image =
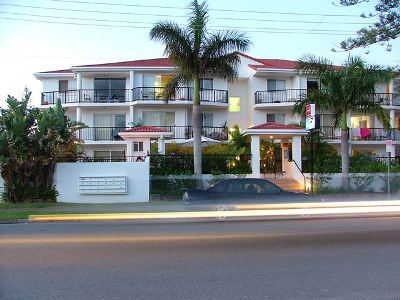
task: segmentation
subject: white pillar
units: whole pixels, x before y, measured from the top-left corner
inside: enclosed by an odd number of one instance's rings
[[[132,127],[134,122],[134,107],[135,106],[131,105],[129,107],[129,116],[128,118],[129,122],[129,126]]]
[[[77,107],[76,112],[76,121],[78,122],[82,122],[82,111],[81,107]]]
[[[132,69],[129,73],[129,90],[130,88],[129,95],[129,101],[133,101],[133,97],[134,81],[134,72]]]
[[[77,78],[76,76],[77,80],[77,90],[81,90],[82,88],[82,75],[79,73],[77,73]]]
[[[251,156],[252,172],[252,176],[256,178],[259,178],[260,176],[260,136],[251,135],[251,152],[252,158]]]
[[[390,110],[390,125],[393,130],[395,127],[395,110]]]
[[[292,160],[295,161],[300,169],[301,171],[302,169],[302,153],[301,140],[301,136],[293,136],[292,139]]]
[[[159,154],[165,155],[165,139],[161,136],[158,140],[158,150]]]
[[[126,141],[127,145],[126,156],[133,156],[133,140],[131,139],[127,140]]]

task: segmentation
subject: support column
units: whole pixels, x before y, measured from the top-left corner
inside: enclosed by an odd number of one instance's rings
[[[251,135],[251,152],[252,158],[251,156],[252,173],[252,177],[259,178],[260,176],[260,136]]]
[[[133,156],[133,140],[129,139],[130,140],[126,140],[127,146],[126,152],[126,156],[130,157]]]
[[[129,115],[128,117],[129,127],[132,127],[135,120],[134,115],[134,107],[135,106],[131,105],[129,107]]]
[[[301,171],[302,169],[302,153],[301,140],[301,136],[293,136],[292,139],[292,160],[294,160],[297,164]]]
[[[77,78],[76,76],[77,80],[77,90],[81,90],[82,88],[82,75],[79,73],[77,73]]]
[[[393,130],[395,127],[395,110],[390,110],[390,125]]]
[[[129,95],[129,100],[130,102],[133,101],[133,97],[134,81],[134,72],[132,69],[129,73],[129,90],[130,88]]]
[[[81,107],[77,107],[76,112],[76,121],[78,122],[82,122],[82,109]]]
[[[76,86],[78,95],[78,102],[81,102],[82,98],[82,92],[81,94],[82,86],[82,75],[79,73],[77,73],[76,80],[77,78],[77,82]]]
[[[161,136],[158,140],[158,150],[159,154],[164,155],[165,155],[165,140],[163,136]]]

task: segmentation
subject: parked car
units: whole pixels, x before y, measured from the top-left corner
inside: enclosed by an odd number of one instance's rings
[[[237,202],[248,201],[254,201],[261,200],[267,202],[279,202],[293,199],[297,199],[301,196],[305,197],[305,194],[286,191],[281,188],[270,181],[265,179],[249,178],[237,178],[235,179],[230,179],[222,180],[204,190],[196,189],[188,189],[183,195],[183,201],[187,204],[204,202],[209,203],[219,203],[235,201]]]

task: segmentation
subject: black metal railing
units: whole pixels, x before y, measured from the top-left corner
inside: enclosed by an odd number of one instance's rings
[[[87,140],[96,141],[118,141],[123,139],[119,136],[119,132],[123,132],[130,127],[87,127],[80,129],[77,133],[77,137],[83,141]]]
[[[193,101],[193,87],[184,87],[176,88],[173,96],[168,99],[165,99],[164,94],[165,87],[138,87],[133,89],[133,101]],[[200,89],[200,100],[204,102],[228,103],[228,90],[204,89]]]
[[[130,127],[86,127],[81,129],[77,133],[77,137],[82,140],[93,141],[118,141],[123,139],[119,136],[119,132],[123,132]],[[164,129],[169,132],[173,132],[172,139],[189,139],[193,137],[193,126],[161,126],[153,125],[156,127]],[[225,127],[215,127],[204,126],[202,129],[202,135],[209,138],[221,141],[224,141],[228,139],[228,135],[227,131]]]
[[[400,106],[400,96],[399,94],[389,93],[375,93],[373,96],[375,102],[382,105],[387,106]]]
[[[306,99],[308,91],[307,89],[284,89],[286,90],[263,91],[255,91],[255,104],[272,103],[293,103],[297,101]],[[400,95],[392,93],[375,93],[369,96],[369,97],[373,99],[375,102],[385,106],[400,106]]]
[[[349,128],[349,136],[351,136],[351,140],[356,141],[370,140],[371,141],[381,141],[389,139],[396,140],[400,140],[400,129],[389,129],[389,130],[382,128]],[[319,130],[321,134],[325,139],[334,140],[341,140],[341,128],[336,128],[332,126],[322,126]]]
[[[55,91],[49,92],[42,92],[41,97],[41,105],[48,105],[55,104],[58,99],[60,99],[62,104],[71,103],[108,103],[129,102],[131,98],[131,90],[127,89],[84,89],[80,90]]]
[[[202,155],[202,170],[203,174],[246,174],[251,173],[251,154],[243,154],[239,156],[233,155],[224,155],[216,154],[214,155]],[[183,155],[177,154],[175,155],[150,155],[150,174],[159,176],[175,174],[176,175],[193,175],[193,155]]]
[[[293,103],[297,101],[306,99],[307,95],[307,90],[305,89],[285,89],[285,90],[263,91],[259,91],[255,92],[255,103],[257,104],[268,103],[282,103],[293,102]]]
[[[57,162],[77,163],[78,162],[82,163],[101,162],[144,162],[146,158],[146,156],[127,156],[105,157],[95,157],[84,156],[80,157],[59,157],[57,158]]]
[[[73,90],[61,91],[41,92],[41,105],[51,105],[56,103],[57,99],[60,99],[62,104],[71,103],[112,103],[138,101],[191,101],[193,100],[193,88],[187,87],[176,88],[173,97],[165,100],[163,87],[139,87],[132,89],[91,89]],[[200,94],[200,100],[203,102],[228,103],[228,90],[206,89],[201,89]]]

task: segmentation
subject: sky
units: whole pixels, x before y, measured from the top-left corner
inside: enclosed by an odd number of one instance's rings
[[[33,77],[34,72],[69,68],[75,65],[100,63],[162,57],[164,46],[149,39],[149,31],[156,22],[162,20],[171,20],[181,24],[186,24],[188,0],[143,0],[0,0],[0,106],[5,107],[5,100],[9,94],[21,99],[25,86],[32,91],[32,104],[37,105],[40,101],[41,83]],[[374,19],[361,18],[359,14],[371,12],[377,0],[372,0],[354,7],[340,7],[337,0],[250,0],[246,1],[230,0],[209,0],[209,30],[225,30],[233,28],[246,33],[253,43],[247,54],[259,58],[278,58],[295,60],[308,53],[328,58],[338,64],[343,62],[350,53],[341,51],[338,46],[340,41],[352,35],[365,24],[372,23]],[[370,63],[394,66],[400,65],[400,39],[392,42],[392,49],[389,53],[382,45],[373,45],[366,49],[352,50],[350,54],[361,56]],[[331,51],[332,47],[340,51],[335,52]]]

